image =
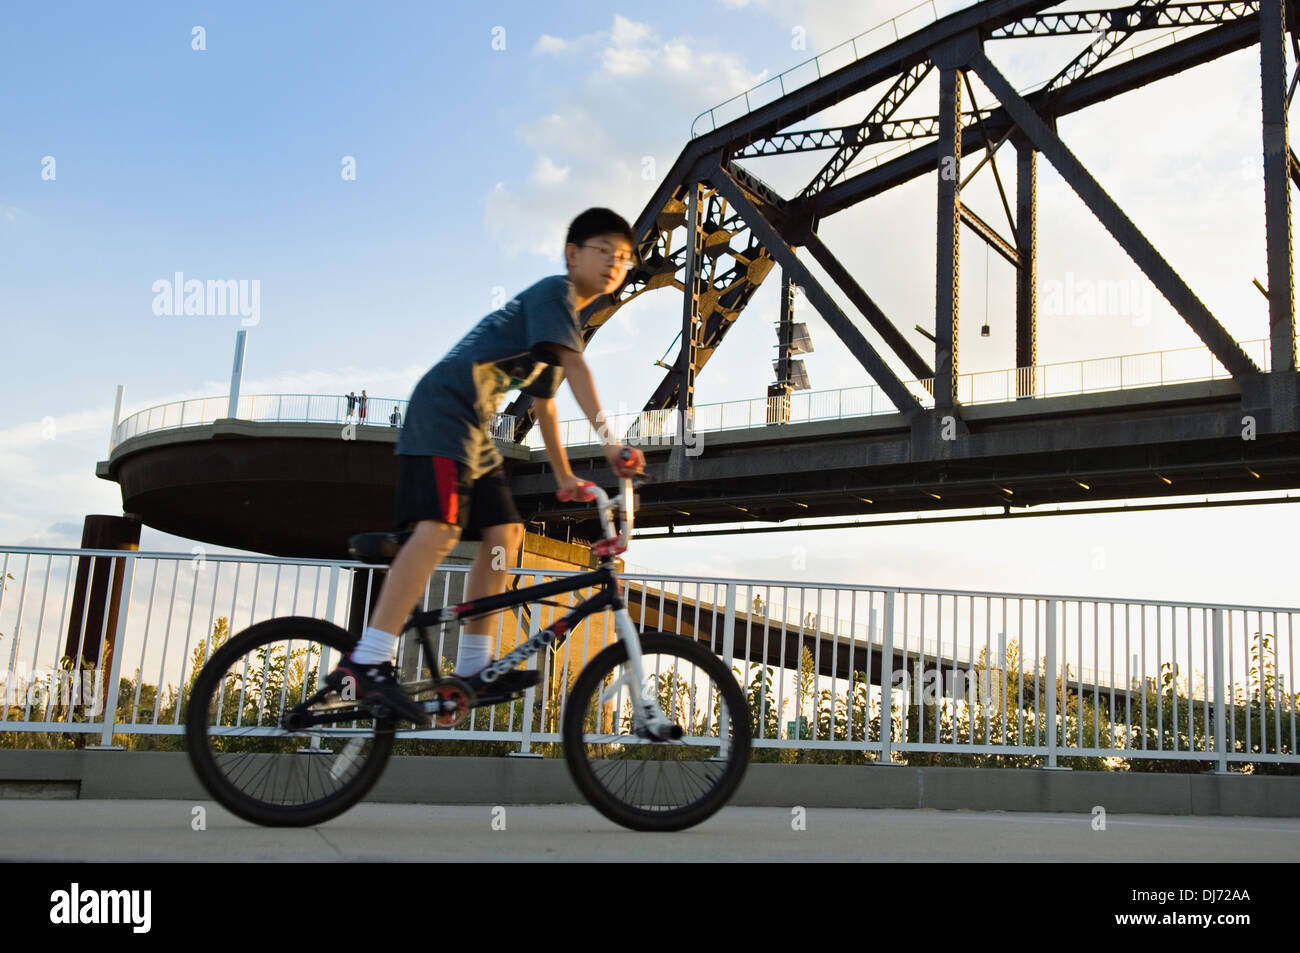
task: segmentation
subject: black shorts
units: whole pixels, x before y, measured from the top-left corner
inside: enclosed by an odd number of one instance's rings
[[[398,454],[399,466],[394,520],[399,530],[409,529],[419,520],[433,520],[462,527],[464,540],[481,540],[481,530],[490,526],[524,522],[514,504],[503,468],[498,466],[471,483],[467,478],[467,466],[449,458]]]

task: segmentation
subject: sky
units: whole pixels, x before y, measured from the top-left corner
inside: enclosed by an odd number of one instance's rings
[[[258,322],[248,328],[243,393],[368,394],[405,400],[418,378],[506,294],[563,270],[562,239],[569,219],[591,204],[612,207],[634,221],[688,140],[695,116],[821,52],[834,65],[837,45],[908,10],[907,0],[699,0],[628,6],[567,0],[542,4],[77,4],[9,7],[0,30],[0,325],[4,331],[0,454],[0,544],[76,547],[85,514],[122,512],[119,488],[93,475],[107,455],[116,387],[125,386],[124,414],[182,398],[225,395],[239,316],[157,315],[153,283],[173,277],[259,281]],[[1286,504],[637,541],[627,555],[630,565],[687,575],[1295,606],[1297,510]],[[1250,280],[1265,279],[1258,47],[1062,119],[1063,139],[1239,342],[1267,337],[1267,305]],[[1040,364],[1196,346],[1199,342],[1050,166],[1039,159]],[[822,222],[820,235],[923,354],[927,343],[912,326],[934,327],[935,179],[930,175]],[[682,299],[665,289],[627,305],[587,348],[602,404],[611,411],[639,408],[663,373],[653,361],[674,356]],[[963,232],[961,373],[1014,366],[1014,276],[967,231]],[[774,271],[698,380],[698,404],[764,396],[770,379],[779,295]],[[1088,42],[1073,37],[989,45],[991,59],[1023,91],[1049,78]],[[815,391],[869,383],[828,326],[801,301],[816,351],[805,359]],[[1135,289],[1123,314],[1098,314],[1040,304],[1070,281]],[[798,190],[826,159],[822,153],[748,165],[786,195]],[[986,220],[1007,227],[987,168],[962,195]],[[854,122],[874,102],[871,92],[817,116],[809,125]],[[192,542],[144,528],[140,549],[190,552]],[[936,87],[932,77],[900,115],[933,114]],[[906,14],[899,32],[928,23],[929,7]],[[1014,154],[999,153],[999,171],[1014,189]],[[559,399],[562,420],[580,416],[566,389]],[[981,106],[994,98],[973,79]]]

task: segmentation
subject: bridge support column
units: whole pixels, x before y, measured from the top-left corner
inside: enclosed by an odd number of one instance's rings
[[[117,636],[125,620],[121,599],[129,560],[110,557],[83,556],[77,558],[76,574],[63,655],[75,675],[74,684],[84,691],[83,674],[87,669],[95,680],[95,697],[104,700],[106,726],[112,722],[117,700],[117,678],[109,669],[120,671]],[[142,523],[131,516],[87,515],[83,523],[81,549],[138,550]],[[79,748],[85,744],[86,735],[76,734],[74,744]],[[111,728],[100,746],[111,747]]]
[[[946,63],[941,65],[938,144],[940,152],[937,213],[935,380],[934,397],[936,411],[950,410],[957,404],[958,340],[960,201],[960,166],[962,137],[961,88],[962,70]]]
[[[778,327],[776,383],[768,387],[768,405],[766,420],[767,424],[788,423],[790,414],[791,376],[791,365],[793,346],[793,312],[796,283],[786,270],[782,268],[780,313]]]
[[[77,557],[76,573],[63,654],[73,673],[74,694],[84,692],[85,671],[96,681],[92,697],[103,700],[106,727],[111,725],[115,713],[117,694],[117,676],[107,669],[120,670],[117,636],[126,618],[121,609],[121,598],[129,561],[120,557]],[[83,521],[82,549],[138,550],[142,523],[130,516],[87,515]],[[75,747],[83,748],[87,736],[79,733],[74,736]],[[111,747],[111,731],[109,727],[100,746]]]
[[[1259,16],[1262,87],[1266,246],[1270,332],[1271,368],[1269,401],[1272,413],[1271,430],[1294,430],[1297,422],[1296,348],[1291,216],[1291,165],[1294,161],[1289,143],[1284,45],[1286,34],[1285,9],[1282,0],[1261,0]]]
[[[1036,391],[1036,311],[1037,264],[1036,237],[1036,187],[1037,155],[1031,143],[1021,134],[1012,139],[1017,155],[1017,210],[1015,239],[1020,262],[1017,274],[1016,299],[1016,335],[1015,339],[1016,399],[1032,397]]]
[[[693,430],[694,390],[697,356],[701,330],[700,299],[702,284],[701,273],[704,239],[701,205],[704,187],[703,183],[693,182],[688,187],[686,226],[687,251],[684,275],[684,297],[681,342],[678,369],[678,447],[686,447],[688,432]]]

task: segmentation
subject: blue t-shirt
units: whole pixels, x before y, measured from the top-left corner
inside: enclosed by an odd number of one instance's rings
[[[418,382],[411,396],[395,454],[444,456],[467,464],[471,481],[501,464],[502,458],[494,443],[489,428],[506,392],[516,388],[533,397],[552,398],[564,378],[556,345],[582,353],[584,344],[572,286],[566,274],[543,278],[482,320]]]

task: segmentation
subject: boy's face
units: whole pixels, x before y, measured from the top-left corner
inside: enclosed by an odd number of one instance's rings
[[[570,277],[579,293],[585,296],[610,293],[621,285],[632,262],[632,247],[625,237],[613,234],[591,237],[583,245],[571,244],[566,245],[566,259]]]

